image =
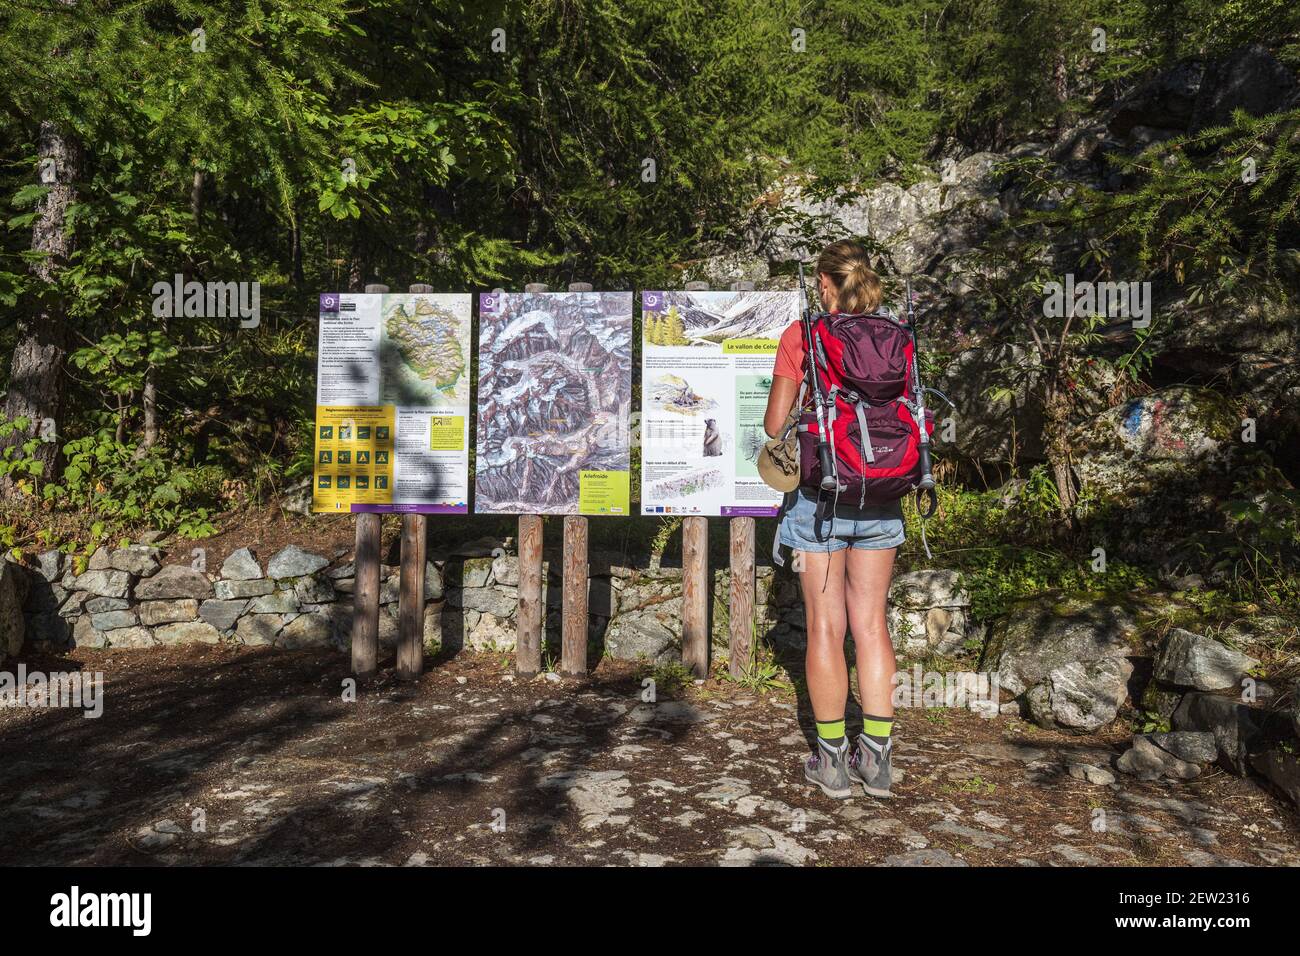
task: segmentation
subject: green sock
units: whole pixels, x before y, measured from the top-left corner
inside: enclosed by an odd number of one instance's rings
[[[864,714],[863,736],[880,746],[885,745],[889,741],[892,731],[893,717],[879,717],[868,714]]]
[[[836,750],[843,745],[845,738],[845,722],[843,717],[835,721],[816,721],[817,731],[819,742],[831,750]]]

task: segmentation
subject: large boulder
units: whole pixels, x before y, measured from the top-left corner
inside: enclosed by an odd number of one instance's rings
[[[1295,103],[1297,91],[1296,77],[1261,44],[1249,44],[1215,61],[1191,60],[1185,61],[1131,88],[1111,108],[1106,119],[1106,127],[1111,136],[1133,140],[1140,130],[1152,129],[1182,132],[1230,124],[1234,110],[1240,109],[1253,116],[1285,110]]]
[[[1102,493],[1127,497],[1166,495],[1171,484],[1195,483],[1207,473],[1224,474],[1240,421],[1224,397],[1208,390],[1176,386],[1162,389],[1110,409],[1074,427],[1069,437],[1075,468],[1082,480]]]
[[[1246,776],[1249,765],[1249,755],[1261,738],[1267,719],[1266,713],[1261,709],[1249,706],[1238,699],[1201,692],[1190,692],[1184,696],[1172,719],[1172,725],[1177,730],[1208,732],[1214,735],[1218,751],[1218,761],[1223,767],[1240,776]]]
[[[896,650],[911,654],[935,653],[946,656],[959,653],[974,629],[968,615],[971,601],[958,572],[947,569],[926,569],[904,573],[895,577],[890,588],[887,610],[887,620],[892,641]]]
[[[1256,659],[1226,646],[1211,638],[1179,628],[1172,628],[1166,638],[1165,643],[1155,663],[1154,678],[1167,684],[1209,691],[1238,687],[1242,678],[1261,662]]]
[[[1191,119],[1192,129],[1200,129],[1230,124],[1234,111],[1241,110],[1254,117],[1281,111],[1295,105],[1297,90],[1296,78],[1288,68],[1278,61],[1266,47],[1253,43],[1237,49],[1225,57],[1208,65],[1199,89]]]
[[[1111,109],[1107,118],[1107,128],[1110,134],[1117,137],[1127,137],[1137,128],[1151,128],[1185,130],[1191,122],[1196,103],[1202,87],[1205,71],[1203,63],[1190,61],[1181,64],[1133,87],[1120,98]]]
[[[1000,685],[1022,700],[1032,719],[1041,726],[1077,733],[1093,732],[1113,721],[1125,701],[1133,666],[1128,658],[1139,653],[1136,619],[1129,611],[1096,594],[1064,595],[1059,592],[1049,592],[1020,602],[993,631],[985,651],[983,668],[996,670]]]

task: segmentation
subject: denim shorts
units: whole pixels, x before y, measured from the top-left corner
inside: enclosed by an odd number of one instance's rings
[[[836,509],[833,525],[829,517],[819,520],[816,515],[816,493],[800,488],[786,496],[778,531],[779,543],[797,551],[835,551],[851,548],[869,550],[896,548],[905,541],[905,528],[901,503],[897,501],[884,505],[859,508],[856,503],[847,503],[842,500]]]

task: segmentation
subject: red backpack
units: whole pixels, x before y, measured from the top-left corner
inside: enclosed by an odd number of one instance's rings
[[[797,428],[800,451],[801,485],[822,492],[821,501],[826,509],[844,501],[862,507],[897,501],[914,489],[924,489],[923,478],[930,476],[928,440],[934,429],[933,412],[920,406],[921,390],[915,362],[915,341],[910,323],[889,313],[867,314],[818,313],[805,317],[805,390],[811,397],[811,406],[801,414]],[[924,418],[924,438],[917,420]]]

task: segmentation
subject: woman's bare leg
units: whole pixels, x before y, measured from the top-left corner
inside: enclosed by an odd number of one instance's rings
[[[857,674],[863,712],[878,717],[892,717],[894,713],[892,698],[896,661],[886,622],[886,602],[890,584],[896,549],[869,550],[865,549],[849,549],[846,562],[848,623],[855,640]]]
[[[843,648],[847,624],[844,583],[845,577],[845,549],[833,552],[797,552],[796,558],[806,615],[807,631],[806,679],[815,719],[820,722],[841,720],[844,716],[848,693],[848,672]]]

